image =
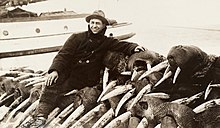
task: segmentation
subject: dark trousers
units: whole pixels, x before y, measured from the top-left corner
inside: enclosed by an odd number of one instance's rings
[[[70,88],[69,88],[67,92],[66,89],[62,89],[65,87],[60,84],[57,84],[52,86],[46,87],[43,89],[42,94],[40,98],[40,101],[35,113],[35,116],[39,116],[47,118],[50,113],[54,108],[59,107],[61,110],[68,106],[69,104],[74,103],[74,107],[76,108],[80,105],[83,104],[85,107],[86,111],[90,110],[91,109],[97,105],[97,103],[96,102],[101,92],[98,88],[98,86],[88,87],[86,87],[80,90],[75,94],[70,95],[68,96],[64,96],[64,94],[68,92]]]

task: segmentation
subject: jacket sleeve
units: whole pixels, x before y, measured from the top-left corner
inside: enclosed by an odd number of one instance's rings
[[[110,38],[109,41],[109,46],[110,44],[109,50],[115,51],[122,52],[128,55],[132,55],[134,52],[135,54],[134,50],[138,45],[139,44],[125,41],[119,41],[118,39]]]
[[[75,53],[77,46],[78,42],[76,38],[76,34],[74,34],[70,36],[65,43],[58,53],[53,60],[52,64],[49,69],[48,73],[50,73],[55,70],[56,72],[57,70],[58,74],[62,74],[66,72],[69,69],[70,63]]]

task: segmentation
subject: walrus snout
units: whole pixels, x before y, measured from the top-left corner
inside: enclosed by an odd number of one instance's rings
[[[167,57],[168,61],[169,64],[171,66],[169,67],[171,71],[175,71],[176,70],[178,66],[177,62],[176,62],[174,57],[172,56],[169,56]]]

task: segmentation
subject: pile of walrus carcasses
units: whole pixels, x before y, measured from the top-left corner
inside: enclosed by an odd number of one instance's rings
[[[75,110],[73,103],[63,110],[56,108],[51,112],[47,120],[45,127],[55,127],[64,128],[69,127],[73,128],[86,127],[99,128],[103,127],[108,128],[132,128],[136,127],[141,128],[143,127],[148,128],[160,127],[165,128],[215,128],[220,126],[220,75],[220,57],[213,55],[209,55],[197,47],[193,46],[179,46],[172,47],[166,57],[149,50],[142,52],[136,53],[129,57],[117,52],[108,52],[103,62],[106,66],[103,72],[103,79],[101,80],[102,92],[96,100],[91,102],[97,103],[95,107],[85,112],[87,106],[80,104]],[[44,87],[44,82],[47,76],[47,72],[41,71],[34,71],[24,67],[6,71],[1,71],[0,110],[0,127],[8,128],[13,127],[18,127],[30,120],[39,102],[41,91]],[[64,95],[74,95],[78,91],[74,90]]]

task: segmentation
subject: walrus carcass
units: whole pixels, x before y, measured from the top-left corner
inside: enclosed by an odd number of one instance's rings
[[[220,83],[220,57],[213,55],[209,55],[196,46],[191,46],[193,45],[187,46],[179,45],[171,48],[167,56],[168,61],[170,66],[170,70],[174,73],[175,71],[174,79],[173,77],[174,88],[174,92],[180,96],[180,97],[189,96],[205,90],[209,84],[213,84]],[[217,89],[213,89],[207,99],[219,98],[220,96],[220,89],[216,88]],[[178,70],[179,73],[175,72]]]

